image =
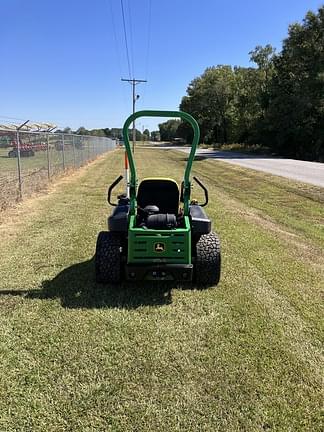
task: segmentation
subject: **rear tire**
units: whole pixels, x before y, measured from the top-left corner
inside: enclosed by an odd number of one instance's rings
[[[121,237],[116,233],[104,231],[99,233],[96,246],[95,263],[96,281],[99,283],[119,283],[121,279],[121,245],[122,247]]]
[[[194,267],[195,281],[198,285],[205,286],[213,286],[217,285],[220,279],[221,269],[221,261],[220,242],[219,238],[217,234],[213,232],[205,235],[202,235],[196,245],[196,259]]]

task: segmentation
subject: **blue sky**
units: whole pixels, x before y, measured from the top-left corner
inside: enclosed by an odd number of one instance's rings
[[[125,47],[120,0],[1,0],[1,21],[0,30],[1,52],[0,83],[0,122],[10,121],[2,117],[55,122],[62,127],[121,127],[125,119],[131,113],[131,85],[121,82],[121,77],[128,78],[129,73]],[[137,85],[138,100],[136,109],[177,109],[190,81],[203,72],[206,67],[219,64],[249,66],[249,52],[257,45],[271,44],[280,51],[290,23],[301,21],[308,10],[316,11],[323,1],[311,0],[123,0],[125,13],[132,77],[149,80],[147,84]],[[144,127],[155,128],[157,122],[143,118],[138,125],[140,130]]]

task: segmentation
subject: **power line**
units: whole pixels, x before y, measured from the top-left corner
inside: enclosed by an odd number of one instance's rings
[[[150,0],[148,0],[149,5],[148,6],[148,33],[147,46],[146,57],[146,61],[145,76],[147,80],[148,74],[149,56],[150,47],[151,35],[151,17],[152,5],[152,1]]]
[[[121,0],[121,6],[123,22],[124,35],[125,41],[126,52],[128,67],[129,77],[131,80],[131,71],[130,62],[128,45],[127,38],[126,26],[125,21],[125,17],[123,0]]]
[[[130,55],[132,70],[132,75],[134,78],[135,74],[134,61],[133,36],[133,31],[132,18],[130,6],[130,0],[128,0],[128,13],[129,19],[128,17],[129,22],[130,34]]]
[[[108,1],[110,8],[110,12],[112,25],[114,38],[115,43],[115,47],[116,55],[118,63],[119,71],[120,75],[122,75],[121,65],[120,54],[118,47],[118,43],[117,38],[116,28],[113,11],[112,4],[113,3],[109,0]]]
[[[108,1],[110,8],[110,14],[113,33],[115,45],[115,54],[117,58],[118,68],[120,77],[123,75],[122,70],[122,64],[120,50],[120,45],[119,40],[117,36],[116,26],[114,13],[112,5],[112,0],[108,0]],[[126,107],[127,102],[126,100],[126,96],[123,88],[122,94],[123,98],[123,102]]]
[[[148,79],[149,67],[149,59],[151,40],[151,26],[152,6],[152,2],[151,0],[147,0],[148,2],[148,13],[147,18],[148,16],[147,36],[146,56],[145,61],[145,77],[146,81]],[[147,86],[145,86],[144,89],[143,94],[143,98],[142,96],[143,102],[146,98],[146,96]]]

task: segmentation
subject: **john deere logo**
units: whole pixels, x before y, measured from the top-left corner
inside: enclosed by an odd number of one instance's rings
[[[155,243],[154,248],[156,252],[164,252],[165,250],[165,244],[161,243]]]

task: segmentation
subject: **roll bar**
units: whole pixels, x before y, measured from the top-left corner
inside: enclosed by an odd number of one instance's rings
[[[177,111],[144,110],[136,112],[128,117],[125,122],[123,128],[123,134],[124,142],[128,158],[130,170],[130,214],[135,214],[136,204],[136,192],[137,182],[136,169],[134,160],[129,141],[128,131],[131,123],[139,117],[170,117],[179,118],[188,122],[192,126],[194,133],[191,149],[185,170],[183,183],[184,215],[189,215],[189,207],[191,186],[190,179],[190,174],[196,150],[199,142],[200,132],[197,121],[189,114],[185,112]]]

